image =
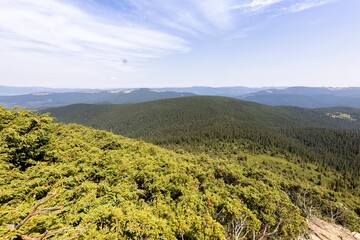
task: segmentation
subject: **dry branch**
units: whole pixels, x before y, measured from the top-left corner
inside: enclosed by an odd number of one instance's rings
[[[20,223],[15,226],[16,231],[17,230],[22,226],[32,217],[36,215],[42,214],[46,212],[59,210],[62,208],[57,206],[54,207],[44,208],[38,211],[36,210],[42,205],[43,205],[49,201],[57,195],[58,193],[56,190],[50,197],[34,205],[33,209],[30,212]]]

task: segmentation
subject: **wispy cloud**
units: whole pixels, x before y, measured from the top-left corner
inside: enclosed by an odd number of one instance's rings
[[[232,1],[216,0],[196,0],[198,1],[194,1],[199,11],[206,19],[209,22],[214,26],[215,26],[220,29],[228,29],[232,28],[235,19],[231,12],[227,10],[231,7]]]
[[[273,5],[281,2],[285,0],[252,0],[250,1],[244,2],[232,5],[232,6],[229,8],[234,10],[238,9],[250,11],[254,11],[259,10],[273,6]]]
[[[103,19],[94,17],[78,8],[71,5],[49,0],[36,1],[24,0],[4,0],[0,2],[0,35],[3,50],[11,50],[22,51],[27,49],[52,54],[60,54],[78,58],[83,60],[107,62],[113,64],[117,62],[122,63],[123,59],[127,59],[132,62],[137,62],[171,53],[183,53],[190,50],[189,44],[185,39],[166,33],[137,25],[129,26],[123,24],[107,22]]]
[[[185,0],[181,1],[175,0],[169,0],[165,1],[161,0],[150,0],[146,1],[140,0],[128,0],[136,9],[128,14],[137,15],[137,11],[143,13],[138,17],[151,22],[154,24],[166,26],[181,32],[190,33],[194,35],[213,33],[219,30],[225,30],[230,29],[235,20],[228,8],[232,5],[233,0]]]
[[[89,60],[97,60],[121,63],[123,59],[127,59],[131,62],[140,62],[147,59],[156,58],[171,53],[184,53],[191,49],[191,36],[196,36],[230,30],[234,28],[237,20],[234,11],[256,11],[272,7],[273,11],[281,9],[290,12],[298,12],[327,3],[332,0],[300,0],[295,2],[290,0],[188,0],[181,1],[173,0],[164,1],[160,0],[126,0],[130,8],[120,13],[126,21],[114,21],[104,17],[95,16],[75,6],[63,1],[45,0],[40,1],[24,0],[1,0],[0,5],[0,37],[3,50],[33,50],[71,56]]]
[[[249,32],[253,31],[258,30],[261,28],[259,27],[248,27],[250,28],[245,28],[238,31],[233,34],[229,37],[228,36],[227,40],[232,40],[246,38],[249,34]]]
[[[261,12],[266,9],[268,12],[288,12],[292,13],[299,12],[305,10],[322,5],[323,5],[336,0],[248,0],[246,1],[241,1],[236,3],[232,5],[229,9],[234,10],[239,10],[245,12]]]
[[[296,3],[290,6],[285,8],[286,11],[294,13],[302,11],[315,7],[323,5],[331,2],[335,0],[308,0],[302,2]]]
[[[85,78],[93,76],[95,71],[99,69],[100,74],[112,72],[106,79],[115,80],[112,76],[120,72],[140,72],[146,62],[156,58],[161,58],[173,54],[182,54],[190,52],[194,46],[196,41],[206,41],[208,36],[217,37],[221,41],[225,39],[230,40],[247,37],[250,31],[260,29],[253,24],[250,17],[266,17],[270,13],[274,15],[299,12],[337,0],[181,0],[105,0],[0,0],[0,62],[4,64],[0,68],[0,72],[7,70],[12,77],[13,73],[20,74],[16,69],[21,61],[21,67],[30,69],[34,75],[39,76],[44,70],[57,74],[62,72],[59,66],[77,76],[82,76],[82,72],[88,72]],[[10,66],[16,66],[13,71]],[[223,36],[233,36],[228,38]]]

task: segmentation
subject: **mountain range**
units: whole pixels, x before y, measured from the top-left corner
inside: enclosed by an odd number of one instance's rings
[[[260,103],[269,105],[278,106],[282,105],[303,107],[310,108],[335,107],[341,106],[346,107],[360,108],[360,88],[351,87],[349,88],[321,88],[299,87],[292,87],[284,89],[269,89],[238,96],[238,98],[246,100]]]
[[[294,106],[310,108],[347,107],[356,108],[360,108],[360,88],[356,87],[342,88],[312,87],[292,87],[272,88],[264,87],[260,88],[238,87],[195,87],[173,88],[133,89],[90,90],[82,89],[57,89],[35,88],[21,88],[0,86],[0,105],[7,107],[11,107],[17,105],[35,109],[39,109],[47,107],[61,106],[79,103],[91,103],[100,104],[109,103],[116,104],[147,101],[174,97],[195,95],[216,96],[224,96],[275,106]],[[30,94],[20,95],[24,92],[28,92]]]
[[[0,104],[8,108],[19,106],[26,107],[32,109],[39,109],[48,107],[61,106],[77,103],[111,104],[117,104],[139,102],[148,101],[167,98],[171,98],[195,95],[191,93],[174,92],[155,90],[142,88],[144,89],[109,90],[103,91],[98,90],[75,92],[56,93],[48,92],[41,92],[23,95],[5,96],[0,96]]]
[[[22,87],[8,86],[0,85],[0,96],[1,96],[24,95],[44,92],[51,93],[57,93],[76,92],[88,91],[92,91],[95,89],[91,89],[71,88],[57,88],[39,87],[33,86],[35,87]]]

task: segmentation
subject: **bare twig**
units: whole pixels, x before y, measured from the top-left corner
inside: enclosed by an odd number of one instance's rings
[[[30,237],[26,235],[21,235],[21,239],[24,240],[41,240],[46,239],[46,238],[54,235],[66,233],[71,232],[77,232],[84,231],[85,228],[73,228],[75,229],[62,230],[52,231],[48,231],[46,228],[45,232],[39,235],[34,237]],[[67,240],[76,239],[79,234],[79,233],[74,236],[75,237],[67,238],[63,239],[63,240]]]
[[[85,229],[83,228],[78,228],[80,229],[75,229],[61,230],[51,231],[47,231],[42,235],[44,235],[43,237],[39,236],[40,237],[35,237],[35,239],[40,240],[41,240],[53,235],[62,234],[70,232],[78,231],[82,231]]]
[[[345,212],[341,209],[336,207],[334,209],[333,206],[330,206],[330,216],[332,221],[335,222],[339,219],[341,219],[343,217],[344,213]]]
[[[20,223],[15,226],[16,231],[17,230],[22,226],[32,217],[36,215],[44,213],[50,211],[55,211],[61,209],[61,207],[57,207],[44,208],[38,211],[37,210],[39,206],[43,205],[49,201],[57,195],[58,193],[56,190],[49,198],[45,199],[42,201],[34,205],[33,209],[30,212]]]
[[[282,222],[282,220],[281,218],[277,225],[275,229],[271,232],[268,233],[267,231],[268,225],[266,224],[261,234],[257,239],[257,240],[261,240],[265,238],[269,237],[277,233],[280,226]]]
[[[31,237],[30,237],[26,235],[21,235],[22,240],[42,240],[53,235],[62,234],[70,232],[77,232],[82,231],[86,228],[79,228],[77,229],[59,230],[54,231],[50,231],[46,230],[43,234],[37,236]],[[80,234],[76,234],[75,236],[70,238],[64,239],[65,240],[69,240],[74,239]]]

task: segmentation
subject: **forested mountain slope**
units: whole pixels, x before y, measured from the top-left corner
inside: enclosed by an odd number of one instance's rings
[[[141,115],[148,120],[155,119],[161,121],[162,116],[166,121],[170,117],[176,121],[186,120],[190,122],[197,120],[213,119],[220,116],[226,116],[230,118],[236,119],[244,123],[254,123],[262,126],[281,127],[322,127],[348,129],[360,129],[360,119],[356,121],[349,121],[346,119],[334,119],[326,114],[341,111],[336,108],[313,110],[295,107],[273,107],[225,97],[207,96],[195,96],[175,99],[167,99],[137,104],[98,106],[92,105],[81,104],[56,108],[50,108],[45,110],[57,117],[60,121],[69,122],[73,121],[86,123],[90,122],[93,124],[101,123],[100,118],[108,119],[109,124],[118,121],[128,121]],[[359,111],[356,111],[356,117],[359,116]],[[157,125],[162,126],[162,124]]]
[[[75,105],[44,110],[63,122],[74,122],[128,136],[142,139],[160,145],[172,148],[182,148],[195,152],[204,152],[217,155],[226,155],[232,152],[234,148],[257,153],[265,153],[275,155],[285,155],[292,154],[298,156],[304,161],[318,162],[323,167],[329,166],[357,179],[355,182],[351,180],[348,187],[355,189],[359,187],[360,157],[360,121],[358,112],[347,109],[324,109],[313,110],[295,107],[273,107],[222,97],[201,97],[197,96],[183,98],[162,100],[144,103],[125,105]]]
[[[243,158],[212,158],[205,154],[194,155],[187,153],[177,153],[149,144],[74,124],[67,125],[54,123],[50,117],[23,110],[8,110],[0,107],[0,235],[11,239],[17,237],[37,239],[43,238],[60,239],[76,238],[81,239],[263,239],[292,239],[306,233],[306,219],[315,213],[326,219],[338,222],[354,230],[360,230],[358,213],[359,197],[345,191],[335,192],[305,179],[320,176],[324,182],[331,181],[338,176],[336,172],[328,171],[326,175],[319,173],[314,165],[309,164],[302,167],[286,160],[265,155],[243,155]]]

